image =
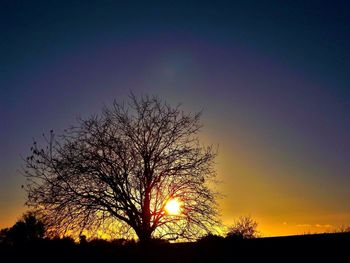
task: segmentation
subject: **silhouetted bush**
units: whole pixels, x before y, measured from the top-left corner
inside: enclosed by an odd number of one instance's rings
[[[114,239],[110,241],[113,244],[121,246],[132,246],[136,244],[136,241],[133,239],[125,239],[122,238],[118,239]]]
[[[0,244],[3,243],[5,243],[7,235],[8,235],[9,228],[3,228],[5,229],[1,229],[0,232]]]
[[[164,239],[158,238],[152,238],[148,244],[153,245],[159,245],[168,244],[169,242],[169,241]]]
[[[82,245],[86,245],[87,243],[87,239],[85,235],[80,235],[79,238],[79,244]]]
[[[250,239],[254,238],[258,236],[258,233],[257,228],[258,224],[254,219],[249,216],[241,216],[233,223],[235,224],[230,227],[228,234],[227,232],[227,238],[230,239],[240,240],[243,239]]]
[[[335,232],[336,233],[350,233],[350,226],[345,226],[343,225],[339,227]]]
[[[225,239],[224,238],[224,237],[210,233],[202,237],[197,240],[198,243],[210,243],[219,242]]]
[[[34,213],[30,212],[24,214],[21,219],[16,222],[11,228],[1,230],[0,239],[4,242],[8,244],[16,244],[29,242],[38,240],[43,238],[45,234],[45,227],[44,223],[37,219]]]
[[[100,247],[106,246],[110,246],[111,242],[107,241],[108,240],[97,238],[95,238],[89,241],[89,246]]]

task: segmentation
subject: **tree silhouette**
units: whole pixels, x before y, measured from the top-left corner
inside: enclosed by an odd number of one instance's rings
[[[257,231],[258,224],[252,217],[248,216],[240,216],[229,229],[229,231],[227,235],[228,238],[237,239],[249,239],[256,238],[258,235],[258,229]]]
[[[21,219],[16,222],[11,228],[1,230],[1,239],[8,243],[15,244],[34,241],[43,238],[45,234],[45,224],[39,220],[33,212],[28,212],[23,215]]]
[[[179,238],[194,239],[211,230],[217,223],[217,209],[214,192],[208,187],[208,182],[215,179],[213,164],[215,154],[211,146],[205,147],[200,144],[198,134],[202,126],[200,122],[200,114],[184,113],[179,106],[174,108],[156,97],[143,96],[138,98],[132,94],[127,103],[119,104],[115,101],[111,107],[105,107],[101,115],[79,120],[78,125],[67,130],[62,136],[57,136],[51,131],[50,137],[44,136],[46,147],[40,147],[35,141],[31,149],[32,155],[26,158],[25,175],[28,179],[26,187],[28,195],[27,204],[37,210],[56,232],[63,233],[68,231],[72,233],[105,228],[116,228],[125,234],[134,231],[141,242],[147,242],[153,237],[158,238],[175,239]],[[171,215],[164,209],[168,201],[176,198],[181,204],[181,214]]]

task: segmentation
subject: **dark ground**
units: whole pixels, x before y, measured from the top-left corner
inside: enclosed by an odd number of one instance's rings
[[[82,262],[86,261],[91,262],[208,262],[252,262],[256,261],[279,262],[305,262],[303,261],[315,262],[319,260],[322,262],[350,262],[350,233],[339,233],[337,234],[325,234],[267,238],[260,238],[249,240],[210,239],[199,242],[191,243],[181,243],[171,244],[167,243],[142,246],[137,244],[125,245],[121,245],[101,241],[81,244],[75,244],[69,240],[40,240],[35,242],[12,245],[0,244],[1,262],[16,262],[22,259],[28,262],[67,262],[74,261]]]

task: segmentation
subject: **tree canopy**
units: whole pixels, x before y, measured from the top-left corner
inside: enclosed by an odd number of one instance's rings
[[[44,145],[34,142],[31,148],[31,155],[26,158],[24,170],[27,180],[26,189],[28,194],[27,205],[39,212],[52,231],[60,234],[69,233],[81,234],[83,230],[92,231],[110,229],[118,230],[123,234],[136,234],[141,241],[147,241],[153,237],[158,238],[175,239],[179,238],[194,239],[212,230],[217,224],[217,206],[215,200],[216,195],[208,185],[215,179],[214,163],[215,153],[212,146],[203,146],[200,142],[198,136],[201,128],[200,113],[186,113],[180,109],[180,106],[172,107],[155,96],[138,97],[131,95],[128,101],[123,103],[114,102],[110,107],[105,107],[100,115],[92,116],[86,119],[79,119],[78,124],[68,129],[62,135],[56,135],[52,130],[49,136],[44,136],[45,140]],[[169,214],[165,208],[170,200],[178,200],[181,212],[177,214]]]

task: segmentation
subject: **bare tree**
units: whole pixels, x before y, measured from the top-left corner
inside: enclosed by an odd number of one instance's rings
[[[350,226],[343,225],[339,226],[335,231],[332,232],[337,233],[350,233]]]
[[[258,224],[252,217],[248,216],[240,216],[229,229],[229,231],[227,235],[228,238],[243,239],[250,239],[258,237],[259,233],[257,229],[258,225]]]
[[[72,233],[113,227],[125,233],[134,232],[141,242],[146,242],[153,237],[171,239],[183,238],[193,239],[211,230],[217,223],[217,206],[215,200],[215,194],[208,186],[208,182],[215,180],[213,162],[216,154],[211,146],[205,147],[199,143],[198,134],[202,126],[200,122],[200,114],[185,113],[178,107],[173,108],[156,97],[143,96],[139,98],[131,94],[129,102],[120,104],[114,102],[112,106],[104,108],[100,116],[93,116],[84,120],[80,120],[77,126],[69,128],[63,135],[55,136],[52,130],[49,137],[45,135],[46,147],[41,147],[35,142],[31,149],[32,153],[25,161],[25,174],[27,181],[26,189],[28,194],[27,205],[41,212],[47,223],[51,223],[51,229],[63,233]],[[181,205],[181,213],[173,215],[166,212],[166,206],[169,200],[178,200]]]

